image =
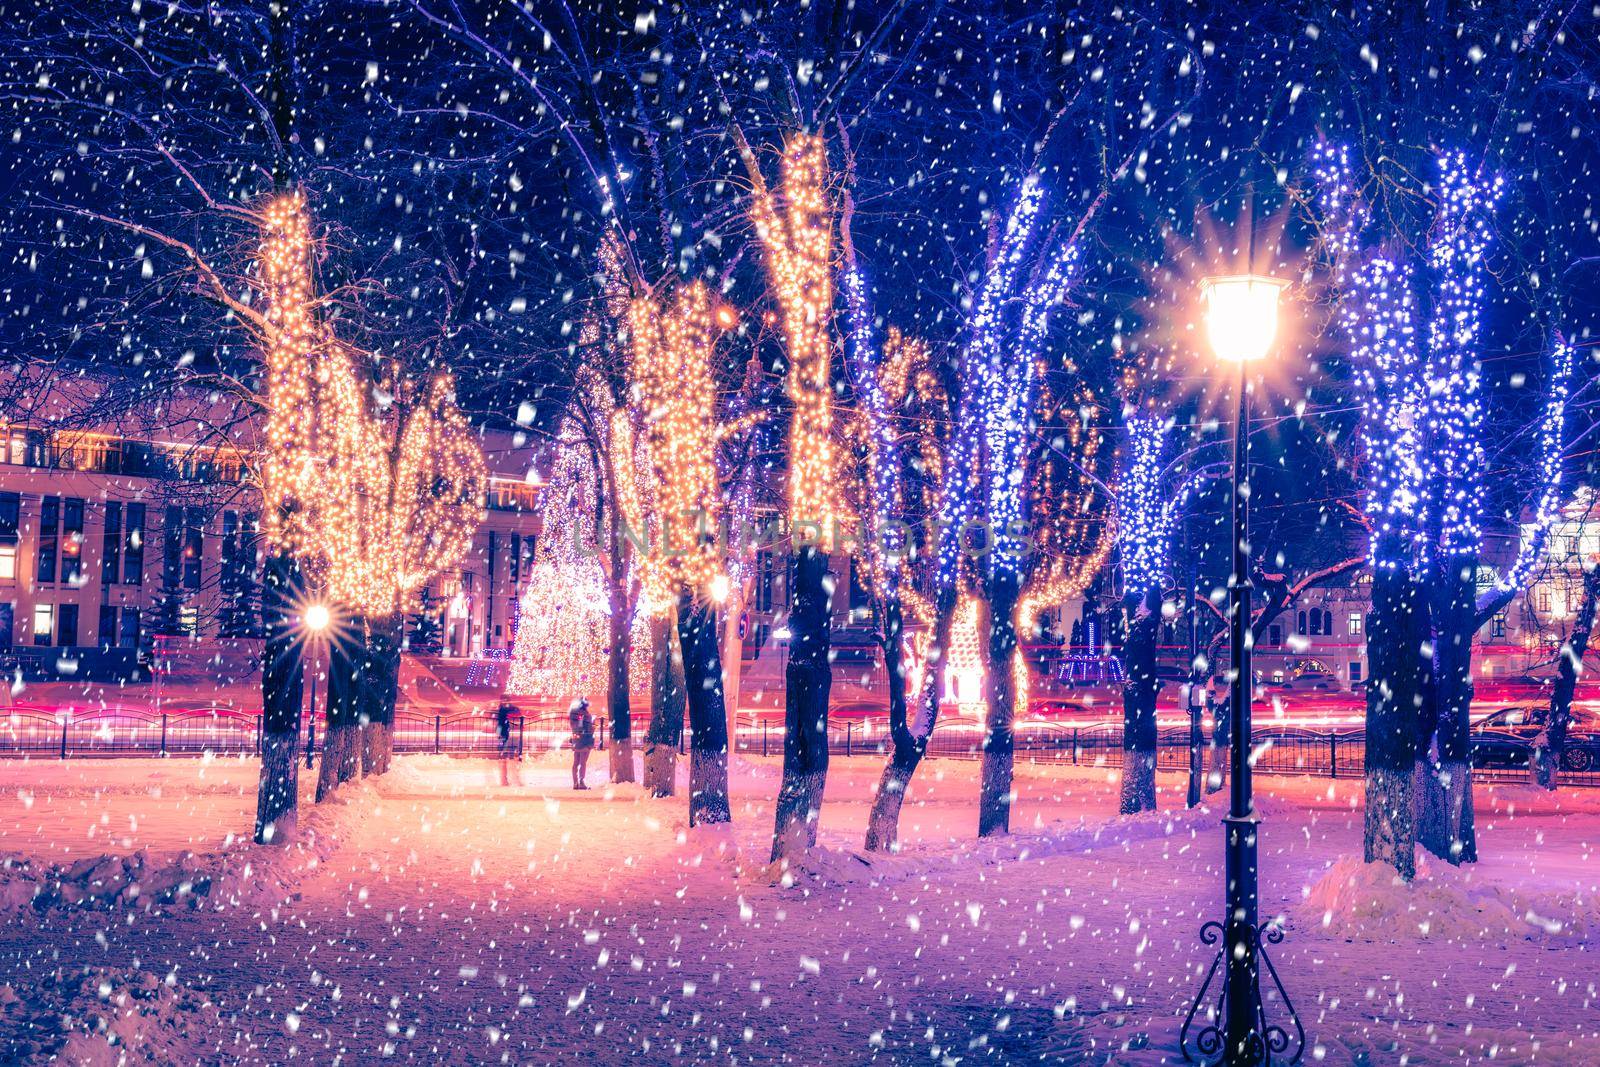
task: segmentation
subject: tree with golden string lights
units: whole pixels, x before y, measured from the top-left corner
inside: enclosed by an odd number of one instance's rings
[[[263,207],[259,273],[269,324],[265,343],[267,436],[262,465],[266,537],[273,550],[294,557],[307,580],[342,616],[330,645],[328,725],[317,799],[354,776],[359,765],[376,774],[387,770],[399,662],[401,621],[422,587],[461,560],[482,520],[487,478],[482,451],[455,402],[452,378],[443,372],[417,378],[392,361],[370,373],[371,361],[336,338],[319,317],[314,275],[317,243],[304,195],[297,191],[276,195]]]
[[[723,823],[731,820],[727,785],[729,741],[723,697],[723,674],[714,590],[726,579],[723,563],[724,547],[717,538],[724,510],[717,467],[716,383],[712,366],[719,329],[713,297],[703,282],[660,287],[671,295],[635,298],[630,308],[633,400],[643,414],[642,446],[648,461],[660,542],[651,559],[653,596],[675,603],[690,724],[690,825]]]
[[[831,685],[830,622],[834,577],[827,568],[837,500],[832,407],[833,212],[829,200],[826,141],[818,133],[794,132],[783,149],[778,189],[770,188],[742,135],[736,138],[754,187],[750,212],[764,256],[772,297],[777,305],[788,366],[787,389],[791,407],[788,443],[788,514],[791,549],[790,653],[786,667],[784,774],[776,806],[772,862],[793,862],[814,846],[828,767],[827,720]]]

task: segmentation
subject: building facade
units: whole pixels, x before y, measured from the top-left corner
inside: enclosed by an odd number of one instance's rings
[[[248,474],[248,448],[211,431],[194,409],[158,434],[127,426],[64,430],[60,419],[0,426],[0,658],[48,674],[56,663],[106,663],[118,670],[147,655],[158,637],[193,643],[260,639],[260,494]],[[531,454],[511,434],[485,433],[483,442],[490,467],[486,517],[465,560],[428,586],[407,625],[408,637],[424,651],[461,658],[511,646],[521,590],[537,536]],[[249,440],[249,428],[232,439]]]

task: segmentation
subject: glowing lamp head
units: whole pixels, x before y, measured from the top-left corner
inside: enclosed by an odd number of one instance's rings
[[[726,574],[718,574],[711,579],[709,586],[709,592],[712,599],[719,604],[726,601],[731,591],[731,582]]]
[[[1231,362],[1248,362],[1264,358],[1277,333],[1279,295],[1288,282],[1276,278],[1254,275],[1236,275],[1205,279],[1202,290],[1206,301],[1206,324],[1209,339],[1216,357]]]
[[[303,617],[303,623],[310,632],[319,634],[325,631],[330,624],[331,618],[330,612],[327,606],[317,603],[306,608]]]

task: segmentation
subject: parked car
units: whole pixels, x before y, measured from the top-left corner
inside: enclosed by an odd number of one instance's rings
[[[1546,729],[1549,719],[1549,706],[1541,704],[1519,704],[1500,709],[1474,723],[1472,731],[1473,763],[1479,766],[1526,766],[1534,742]],[[1590,708],[1574,706],[1571,712],[1566,745],[1561,767],[1568,771],[1581,772],[1600,766],[1600,714]]]
[[[1342,688],[1337,678],[1330,673],[1319,671],[1308,670],[1273,684],[1271,688],[1282,691],[1293,692],[1328,692],[1337,691]]]

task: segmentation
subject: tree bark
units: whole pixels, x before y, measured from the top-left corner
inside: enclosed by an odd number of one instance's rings
[[[1477,860],[1472,800],[1470,708],[1474,690],[1472,678],[1472,640],[1477,627],[1475,606],[1477,561],[1476,556],[1457,556],[1440,561],[1433,585],[1438,599],[1431,605],[1433,657],[1428,697],[1424,702],[1433,731],[1431,752],[1426,730],[1420,735],[1418,750],[1418,840],[1432,853],[1454,865]]]
[[[1403,569],[1380,565],[1375,569],[1367,631],[1369,667],[1366,718],[1364,856],[1367,862],[1384,862],[1394,867],[1407,882],[1414,877],[1416,833],[1413,804],[1413,778],[1416,759],[1422,659],[1419,646],[1426,632],[1421,625],[1420,591]]]
[[[792,557],[791,652],[786,669],[786,709],[783,777],[776,805],[772,862],[794,862],[814,845],[829,760],[827,728],[831,676],[830,653],[831,577],[827,568],[827,556],[813,545],[798,550]]]
[[[680,601],[678,623],[680,644],[683,651],[684,684],[690,724],[690,826],[732,822],[728,791],[729,748],[722,688],[722,672],[716,611],[710,604],[685,595]]]
[[[361,773],[365,776],[378,776],[388,772],[392,756],[392,730],[397,699],[402,617],[397,613],[372,622],[368,650],[369,675],[363,688],[363,722],[361,728]]]
[[[262,609],[266,638],[263,654],[262,689],[263,704],[262,754],[255,835],[257,843],[285,842],[293,838],[297,819],[298,762],[297,753],[303,697],[303,645],[297,636],[295,612],[303,585],[296,561],[283,553],[271,553],[265,561],[262,588]]]
[[[1009,568],[997,567],[989,583],[987,602],[987,660],[985,674],[987,719],[982,761],[980,789],[979,836],[983,837],[1007,833],[1013,796],[1014,731],[1017,697],[1015,666],[1017,643],[1015,616],[1019,589],[1018,576]]]
[[[737,750],[738,709],[742,682],[742,652],[743,642],[739,632],[739,626],[745,603],[744,595],[740,592],[729,598],[724,608],[720,650],[726,725],[730,756]]]
[[[1581,603],[1571,633],[1562,647],[1556,683],[1552,692],[1549,718],[1542,744],[1537,745],[1530,758],[1530,768],[1536,782],[1545,789],[1552,790],[1556,787],[1558,773],[1565,759],[1573,698],[1595,622],[1597,597],[1600,593],[1600,562],[1585,571]]]
[[[625,589],[613,577],[610,591],[613,608],[608,620],[609,635],[608,662],[608,713],[610,721],[611,747],[609,762],[610,779],[614,783],[635,781],[630,696],[629,666],[632,650],[631,612],[626,607]],[[621,566],[614,553],[613,574]]]
[[[652,662],[651,717],[647,734],[642,783],[653,796],[661,797],[674,796],[677,753],[682,737],[685,698],[682,660],[676,649],[673,610],[664,615],[651,618]]]
[[[889,707],[892,750],[873,801],[865,845],[869,851],[899,850],[898,823],[906,790],[924,755],[937,715],[944,682],[945,656],[953,622],[954,596],[947,596],[937,605],[935,623],[924,672],[923,690],[916,721],[910,721],[903,676],[902,635],[903,623],[898,600],[892,602],[892,609],[887,608],[884,632],[886,669],[889,673]]]
[[[1211,768],[1207,773],[1205,790],[1208,795],[1219,792],[1226,783],[1228,769],[1231,763],[1231,695],[1213,704],[1213,717],[1211,755]]]
[[[1161,619],[1159,590],[1151,589],[1142,599],[1130,598],[1125,602],[1124,651],[1126,677],[1123,688],[1124,715],[1123,766],[1120,805],[1120,814],[1132,814],[1156,809],[1155,773],[1157,753],[1156,705],[1158,686],[1156,670],[1157,644]]]
[[[316,793],[316,802],[321,803],[342,784],[351,780],[357,771],[364,674],[368,654],[363,620],[351,619],[351,636],[346,639],[335,639],[329,642],[328,709],[323,752]]]
[[[262,684],[262,762],[258,792],[258,808],[254,838],[257,843],[286,843],[294,838],[298,811],[298,746],[304,679],[298,612],[305,584],[297,560],[269,545],[263,567],[262,606],[264,636]],[[286,3],[271,8],[269,73],[266,94],[277,151],[273,159],[273,186],[280,192],[290,188],[296,90],[296,29],[293,9]]]

